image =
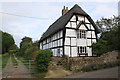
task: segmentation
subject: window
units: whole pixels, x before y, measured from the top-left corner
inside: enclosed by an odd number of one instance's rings
[[[84,30],[78,30],[77,33],[77,38],[84,38],[85,40],[86,36],[86,31]]]
[[[60,56],[60,49],[57,49],[57,54],[58,52],[57,56]]]
[[[78,55],[80,53],[86,53],[86,46],[79,46],[77,47],[78,51]]]

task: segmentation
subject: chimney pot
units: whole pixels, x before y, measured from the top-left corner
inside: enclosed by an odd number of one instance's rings
[[[67,11],[68,13],[68,7],[63,6],[65,7],[62,9],[62,15],[64,15]]]

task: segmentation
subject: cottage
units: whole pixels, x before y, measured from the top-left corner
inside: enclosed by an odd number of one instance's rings
[[[93,56],[92,52],[92,48],[91,47],[92,43],[96,43],[97,37],[97,33],[99,33],[99,30],[89,15],[84,11],[76,4],[69,10],[67,9],[69,8],[64,6],[64,7],[62,11],[62,16],[53,23],[42,36],[40,40],[40,49],[50,49],[53,53],[54,56],[58,56],[67,55],[70,57],[88,56]]]

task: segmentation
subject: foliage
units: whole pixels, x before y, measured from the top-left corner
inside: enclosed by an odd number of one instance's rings
[[[2,53],[8,52],[10,46],[11,46],[15,43],[14,40],[13,36],[11,34],[4,32],[0,31],[2,32]]]
[[[16,44],[14,44],[8,48],[10,49],[8,50],[14,50],[18,51],[19,49]]]
[[[100,38],[107,41],[107,46],[109,50],[110,51],[114,50],[118,50],[119,46],[119,40],[120,42],[119,35],[119,29],[118,31],[119,26],[117,26],[115,27],[109,31],[103,33]]]
[[[36,41],[32,43],[32,46],[34,46],[38,48],[39,48],[39,41]]]
[[[38,48],[33,46],[32,46],[28,48],[27,48],[24,55],[24,58],[29,60],[34,56],[32,55],[36,50],[37,52]]]
[[[92,46],[92,50],[93,54],[95,54],[99,56],[102,54],[107,52],[108,51],[107,46],[107,41],[100,39],[99,38],[97,43],[93,43]]]
[[[41,50],[37,51],[36,55],[37,53],[36,60],[35,59],[36,63],[37,71],[40,73],[47,72],[48,71],[48,67],[51,60],[51,58],[53,55],[52,51],[48,50]]]
[[[5,68],[6,65],[10,56],[10,54],[8,53],[4,53],[6,54],[2,54],[2,68]]]
[[[119,23],[120,17],[112,16],[114,17],[108,18],[103,18],[99,20],[97,20],[96,24],[100,29],[102,33],[107,32],[105,31],[109,31],[116,26],[119,26]]]
[[[120,44],[120,27],[119,23],[120,17],[115,17],[115,16],[112,18],[103,18],[99,21],[96,22],[96,25],[100,28],[101,32],[100,38],[99,39],[97,43],[93,43],[92,48],[93,46],[93,50],[92,50],[94,54],[99,54],[100,55],[108,51],[119,50],[120,50],[120,46],[119,48]]]
[[[11,55],[12,60],[14,68],[15,67],[19,64],[18,63],[16,59],[15,59],[14,55]]]
[[[16,53],[16,50],[9,50],[9,54],[12,55]]]
[[[32,38],[28,37],[24,37],[22,40],[21,44],[20,42],[20,47],[19,51],[17,55],[22,56],[23,57],[25,53],[25,52],[28,48],[32,46]],[[29,56],[28,54],[27,56]]]

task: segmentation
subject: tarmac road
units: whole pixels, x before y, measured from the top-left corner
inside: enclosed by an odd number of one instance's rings
[[[111,68],[99,70],[90,72],[79,73],[72,75],[70,75],[63,78],[118,78],[119,77],[120,79],[120,71],[119,72],[118,74],[118,67],[113,67],[115,68]],[[119,68],[120,69],[120,66]]]

